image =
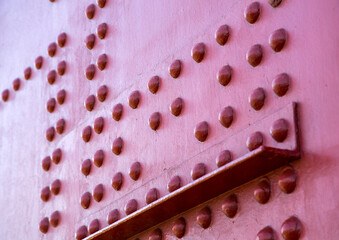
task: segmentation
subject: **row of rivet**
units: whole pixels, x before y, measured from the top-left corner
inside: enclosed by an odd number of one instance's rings
[[[59,119],[57,122],[55,127],[49,127],[46,131],[45,135],[47,140],[50,142],[52,142],[54,140],[55,136],[55,130],[58,134],[62,135],[65,129],[66,121],[63,119]]]

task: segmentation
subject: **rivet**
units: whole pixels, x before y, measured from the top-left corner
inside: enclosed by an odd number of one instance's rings
[[[92,163],[90,159],[87,159],[83,161],[81,167],[81,172],[86,176],[88,176],[90,174]]]
[[[153,188],[149,190],[146,194],[145,198],[146,204],[149,204],[155,201],[159,198],[159,193],[157,189],[155,188]]]
[[[52,154],[52,160],[54,164],[58,164],[61,160],[62,156],[62,152],[60,148],[59,148],[55,150],[54,150]]]
[[[247,6],[244,12],[244,16],[247,21],[252,24],[254,24],[257,20],[260,14],[260,6],[259,2],[252,2],[251,4]]]
[[[288,130],[289,126],[287,121],[284,119],[277,119],[273,124],[270,129],[270,133],[274,140],[278,142],[283,142],[286,138],[288,134]]]
[[[254,110],[259,111],[263,106],[264,105],[266,96],[265,97],[265,92],[263,88],[258,88],[254,90],[249,97],[249,100],[248,100],[251,106]]]
[[[173,176],[170,180],[167,185],[167,188],[169,192],[172,192],[180,188],[181,186],[181,181],[180,177],[176,175],[177,176]]]
[[[47,101],[46,108],[49,113],[55,112],[54,111],[56,105],[56,102],[55,98],[51,98]]]
[[[97,167],[101,167],[104,161],[104,156],[105,158],[104,151],[102,150],[97,150],[94,155],[93,161],[94,163]]]
[[[57,121],[56,126],[55,128],[58,133],[61,134],[64,132],[65,126],[65,120],[63,119],[61,119]]]
[[[84,226],[79,227],[76,232],[75,237],[77,240],[81,240],[87,237],[88,233],[87,226],[83,225]]]
[[[224,127],[229,128],[231,125],[233,121],[234,116],[234,112],[232,107],[228,106],[228,107],[223,108],[221,112],[219,114],[218,119],[219,121]]]
[[[24,78],[27,80],[29,80],[31,76],[32,72],[32,71],[31,67],[27,67],[24,71]]]
[[[112,114],[112,118],[117,121],[119,121],[121,118],[123,110],[123,105],[119,103],[120,104],[116,104],[113,108]]]
[[[280,188],[283,192],[287,194],[291,193],[295,190],[297,178],[297,176],[296,172],[292,167],[288,167],[288,168],[284,170],[281,176],[279,177],[278,184]]]
[[[232,69],[229,65],[225,65],[218,71],[217,75],[217,79],[219,83],[223,86],[227,86],[231,80],[232,76]]]
[[[14,91],[18,91],[20,87],[21,81],[19,78],[17,78],[12,82],[12,86]]]
[[[215,33],[215,38],[218,44],[222,46],[224,46],[227,42],[230,34],[230,30],[228,25],[225,24],[225,25],[220,26],[216,32]]]
[[[40,197],[42,201],[47,202],[49,200],[50,196],[50,190],[49,186],[45,186],[47,187],[44,187],[41,191]]]
[[[50,142],[52,142],[54,138],[55,134],[55,130],[54,127],[49,127],[46,131],[46,139]]]
[[[183,99],[179,97],[177,98],[171,103],[170,108],[171,113],[175,116],[179,116],[181,113],[183,106],[184,102],[183,104]]]
[[[129,105],[132,109],[136,109],[138,107],[140,100],[141,96],[140,92],[136,90],[137,91],[134,91],[130,94],[129,99]]]
[[[43,64],[43,57],[42,56],[38,56],[35,60],[35,65],[36,69],[41,69],[41,68]]]
[[[92,111],[95,105],[95,99],[96,99],[94,95],[89,95],[91,96],[88,96],[86,100],[84,106],[85,104],[85,106],[88,111]]]
[[[100,102],[104,102],[106,98],[108,93],[108,89],[106,85],[102,85],[102,87],[101,85],[97,91],[97,97]]]
[[[119,172],[115,174],[112,179],[111,184],[113,188],[117,191],[119,191],[120,190],[123,183],[123,176],[121,172]]]
[[[259,182],[254,191],[254,197],[258,203],[264,204],[267,203],[270,197],[271,191],[271,187],[269,182],[268,179],[264,179]]]
[[[82,138],[84,142],[89,142],[90,139],[92,134],[92,130],[91,126],[87,126],[83,129],[82,134]]]
[[[196,44],[192,49],[191,51],[191,55],[194,60],[198,63],[200,63],[203,59],[205,55],[206,49],[206,48],[205,44],[201,42],[201,43]]]
[[[148,123],[152,130],[156,131],[159,128],[161,120],[161,116],[159,112],[156,112],[152,113],[149,119]]]
[[[99,25],[97,29],[97,34],[100,39],[104,39],[106,35],[107,29],[108,27],[106,23],[103,23]]]
[[[60,34],[59,35],[57,39],[57,41],[60,48],[61,46],[61,48],[65,46],[67,39],[67,34],[64,32]]]
[[[48,47],[48,54],[50,57],[54,57],[56,53],[57,45],[57,44],[53,42],[54,43],[51,43]]]
[[[99,184],[94,188],[93,193],[93,198],[98,202],[100,202],[102,200],[104,193],[104,188],[103,184]]]
[[[46,234],[48,232],[49,226],[49,221],[48,217],[46,217],[42,219],[39,224],[39,229],[42,233]]]
[[[50,188],[51,192],[55,195],[58,195],[60,191],[61,187],[61,181],[58,179],[57,179],[53,181]]]
[[[157,228],[158,229],[153,230],[150,235],[148,239],[149,240],[162,240],[162,233],[161,229]]]
[[[96,37],[95,34],[91,34],[87,36],[85,40],[86,47],[90,50],[93,49],[93,48],[95,44]]]
[[[118,209],[113,209],[115,210],[110,211],[107,217],[107,223],[110,225],[119,220],[120,218],[120,214]]]
[[[264,140],[263,136],[261,132],[253,132],[247,139],[246,144],[248,148],[250,151],[254,150],[258,148],[262,145]]]
[[[5,102],[8,100],[9,96],[10,93],[8,89],[5,89],[2,93],[2,100]]]
[[[57,71],[60,76],[64,75],[66,68],[66,62],[64,61],[62,61],[58,63],[57,67]]]
[[[85,73],[85,75],[88,80],[92,80],[93,79],[95,74],[95,70],[96,68],[94,64],[89,64],[91,65],[87,66]]]
[[[126,204],[124,208],[125,213],[128,215],[136,211],[138,207],[138,204],[136,200],[134,199],[130,200],[126,203]]]
[[[121,137],[119,137],[115,139],[112,145],[112,152],[116,155],[120,155],[120,154],[122,151],[123,145],[123,141]]]
[[[66,95],[66,91],[64,89],[60,90],[57,94],[57,98],[56,96],[57,99],[57,102],[61,105],[64,103]]]
[[[104,8],[106,3],[106,0],[97,0],[97,3],[100,8]]]
[[[199,163],[194,166],[194,167],[191,171],[191,176],[193,180],[195,180],[201,177],[206,174],[206,167],[204,163]]]
[[[285,240],[297,240],[299,239],[301,234],[301,230],[302,226],[300,221],[297,217],[293,216],[284,221],[284,222],[281,227],[281,234]]]
[[[172,230],[176,237],[181,238],[184,236],[186,228],[186,222],[184,218],[182,217],[178,218],[180,219],[175,220],[172,226]]]
[[[280,73],[282,74],[277,75],[273,81],[272,82],[272,88],[276,95],[280,97],[284,96],[288,90],[289,88],[290,83],[290,79],[289,75],[285,73]]]
[[[281,29],[276,30],[270,35],[269,39],[269,43],[272,49],[276,52],[280,52],[283,48],[286,42],[287,37],[287,33],[285,29],[281,28]]]
[[[216,163],[218,167],[219,167],[223,166],[232,161],[232,155],[230,151],[228,150],[224,150],[220,152],[216,159]]]
[[[255,44],[257,45],[254,45],[247,51],[246,58],[249,64],[255,67],[259,65],[262,59],[263,55],[263,50],[260,44]]]
[[[50,224],[54,227],[57,227],[59,225],[60,219],[60,212],[58,211],[54,211],[51,215],[49,220]]]
[[[50,169],[51,163],[51,158],[49,156],[45,157],[42,161],[42,168],[44,171],[48,171]]]
[[[88,19],[93,19],[93,18],[95,14],[95,4],[90,4],[86,9],[86,15]]]
[[[105,54],[101,54],[98,58],[97,62],[97,66],[101,71],[105,69],[108,59],[107,55]]]
[[[140,176],[141,170],[141,166],[140,162],[134,162],[131,166],[129,170],[129,175],[131,178],[132,179],[135,181],[137,181]]]
[[[269,226],[267,226],[258,232],[256,240],[274,240],[276,239],[275,236],[274,230]]]
[[[274,8],[278,7],[282,1],[283,0],[268,0],[268,3]]]
[[[223,201],[222,206],[222,210],[224,213],[228,218],[232,218],[237,214],[238,208],[238,203],[237,196],[235,194],[231,194]]]
[[[90,222],[92,223],[90,223],[88,228],[89,234],[92,234],[96,232],[100,229],[100,223],[98,219],[95,219]]]
[[[103,117],[99,117],[95,119],[93,129],[94,127],[94,131],[98,134],[100,134],[102,131],[104,127],[104,119]]]
[[[156,94],[157,90],[158,91],[160,84],[160,80],[159,76],[154,76],[149,80],[148,85],[149,91],[154,94]]]
[[[212,218],[212,214],[210,208],[207,206],[198,211],[196,219],[198,223],[202,228],[207,229],[210,225]]]
[[[52,70],[48,73],[47,78],[47,82],[51,85],[53,85],[56,79],[57,74],[55,70]]]
[[[168,68],[168,70],[170,74],[173,78],[178,78],[181,72],[181,61],[179,60],[175,60]]]
[[[209,131],[209,126],[207,122],[205,121],[198,123],[195,128],[194,130],[194,134],[198,141],[199,140],[200,142],[204,142],[207,138]]]
[[[80,201],[81,205],[84,209],[88,209],[90,205],[91,201],[91,197],[92,197],[90,193],[91,192],[85,192],[81,197]]]

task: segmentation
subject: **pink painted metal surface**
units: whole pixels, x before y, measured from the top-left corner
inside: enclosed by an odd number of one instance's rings
[[[257,5],[249,1],[146,1],[127,2],[111,0],[57,1],[0,1],[0,57],[0,134],[0,213],[0,239],[72,239],[76,238],[101,239],[103,230],[123,223],[167,198],[177,195],[180,203],[180,193],[224,169],[230,169],[240,161],[267,147],[295,150],[293,113],[288,106],[297,101],[302,157],[287,166],[278,165],[263,171],[257,161],[244,169],[250,174],[254,172],[260,173],[250,178],[239,175],[239,179],[253,180],[245,185],[241,182],[214,195],[210,194],[201,201],[194,201],[202,191],[186,196],[176,208],[184,210],[169,213],[166,218],[156,217],[141,232],[130,229],[128,236],[134,239],[262,239],[270,235],[278,239],[335,239],[339,234],[339,190],[337,150],[339,139],[337,128],[339,117],[337,104],[339,87],[338,76],[339,33],[337,29],[339,4],[336,0],[315,1],[259,1]],[[221,167],[230,157],[219,155],[224,150],[230,150],[232,161]],[[211,181],[211,190],[226,183]],[[177,191],[169,193],[169,189],[180,187]],[[260,158],[264,164],[269,158]]]

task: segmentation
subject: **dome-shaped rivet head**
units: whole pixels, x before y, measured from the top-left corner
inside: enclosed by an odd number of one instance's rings
[[[256,240],[274,240],[276,239],[275,236],[274,230],[269,226],[267,226],[258,232]]]
[[[65,120],[63,119],[61,119],[57,121],[56,126],[55,128],[58,133],[61,134],[64,132],[65,126]]]
[[[95,99],[96,99],[94,95],[89,95],[91,96],[88,96],[84,104],[86,108],[88,111],[92,111],[94,109],[95,103]]]
[[[102,200],[104,193],[104,188],[103,184],[99,184],[94,188],[93,193],[93,198],[98,202],[100,202]]]
[[[222,206],[222,210],[227,217],[229,218],[233,218],[236,214],[238,210],[238,203],[237,196],[235,194],[231,194],[223,201]]]
[[[9,95],[10,93],[8,89],[5,89],[2,93],[2,100],[5,102],[9,99]]]
[[[88,228],[89,234],[92,234],[96,232],[100,229],[100,223],[98,219],[95,219],[91,221]]]
[[[89,64],[91,65],[87,66],[85,73],[85,75],[88,80],[92,80],[93,79],[95,74],[95,70],[96,68],[94,64]]]
[[[231,80],[232,76],[232,69],[229,65],[225,65],[218,71],[217,75],[217,79],[219,83],[223,86],[227,86]]]
[[[203,59],[205,55],[206,51],[206,47],[204,43],[203,44],[202,42],[197,44],[192,48],[191,53],[191,55],[194,60],[198,63],[200,63]]]
[[[121,172],[119,172],[115,174],[112,179],[111,184],[113,188],[117,191],[119,191],[120,190],[123,183],[123,176]]]
[[[194,130],[194,134],[197,140],[201,141],[199,142],[204,142],[207,138],[209,131],[209,126],[207,122],[205,121],[198,123],[195,128]]]
[[[46,139],[50,142],[52,142],[54,139],[55,135],[55,131],[54,127],[49,127],[46,131]]]
[[[259,2],[254,2],[247,6],[244,12],[244,16],[247,21],[252,24],[254,24],[257,20],[260,14],[260,6]]]
[[[55,70],[52,70],[48,73],[47,78],[47,82],[51,85],[53,85],[56,79],[57,75],[57,74]]]
[[[284,221],[284,222],[281,227],[281,233],[282,237],[286,240],[297,240],[300,238],[302,227],[302,225],[300,221],[297,217],[293,216]]]
[[[49,186],[45,186],[47,187],[44,187],[41,191],[40,197],[42,201],[47,202],[49,200],[50,196],[50,190]]]
[[[148,123],[152,130],[156,131],[159,128],[161,120],[161,116],[159,112],[156,112],[152,113],[149,119]]]
[[[219,167],[223,166],[232,161],[232,155],[230,151],[228,150],[225,150],[221,151],[218,155],[216,159],[216,163],[218,167]]]
[[[27,67],[24,71],[24,77],[27,81],[28,80],[31,78],[32,71],[31,67]]]
[[[84,142],[89,142],[90,139],[92,134],[92,130],[91,126],[87,126],[83,129],[82,134],[82,138]]]
[[[48,171],[50,169],[51,163],[51,158],[49,156],[45,157],[42,161],[42,168],[44,171]]]
[[[90,174],[92,163],[90,159],[87,159],[83,161],[81,167],[81,172],[86,176],[88,176]]]
[[[140,101],[141,95],[139,91],[133,91],[130,95],[128,101],[129,99],[129,105],[132,109],[136,109],[138,106]]]
[[[59,35],[57,39],[57,41],[60,48],[61,46],[61,48],[65,46],[67,39],[67,34],[64,32],[60,34]]]
[[[297,177],[296,171],[291,167],[287,167],[289,168],[285,169],[281,176],[279,177],[278,184],[280,188],[283,192],[287,194],[292,193],[295,189],[296,185]]]
[[[184,218],[182,217],[178,218],[180,219],[175,220],[172,226],[172,230],[175,236],[179,238],[182,238],[184,236],[186,228],[186,222]]]
[[[286,138],[288,134],[288,130],[289,126],[287,121],[284,119],[277,119],[273,124],[270,129],[270,133],[273,139],[278,142],[283,142]]]
[[[77,240],[81,240],[87,237],[88,233],[87,226],[83,225],[84,226],[79,227],[76,232],[75,237]]]
[[[52,154],[52,160],[54,164],[59,164],[59,163],[61,160],[62,156],[62,152],[60,148],[59,148],[55,150],[54,150]]]
[[[101,71],[105,69],[108,59],[107,55],[105,54],[101,54],[98,58],[97,62],[97,66]]]
[[[260,44],[255,44],[257,45],[254,45],[247,51],[246,58],[248,62],[251,66],[255,67],[259,65],[262,59],[263,55],[263,50]]]
[[[95,119],[93,129],[94,127],[94,131],[98,134],[99,134],[103,131],[104,125],[104,119],[103,117],[99,117]]]
[[[180,177],[176,175],[177,176],[173,176],[170,180],[167,185],[167,188],[169,192],[172,192],[180,188],[181,186],[181,181]]]
[[[39,229],[42,233],[46,234],[48,232],[49,226],[49,221],[48,217],[46,217],[42,219],[39,224]]]
[[[123,139],[120,137],[119,137],[115,139],[112,145],[112,152],[116,155],[120,155],[122,151],[123,145]]]
[[[100,8],[104,8],[106,3],[106,0],[97,0],[97,3]]]
[[[63,89],[61,90],[57,93],[57,101],[61,106],[64,102],[66,97],[66,91]]]
[[[183,104],[183,99],[179,97],[177,98],[172,102],[170,106],[170,110],[173,115],[177,117],[178,116],[181,114],[184,103]]]
[[[60,219],[60,212],[58,211],[54,211],[51,215],[49,221],[51,226],[52,225],[53,227],[57,227],[59,225]]]
[[[282,1],[283,0],[268,0],[268,3],[274,8],[278,7]]]
[[[91,201],[91,197],[92,197],[90,193],[91,192],[85,192],[81,197],[80,202],[81,206],[85,209],[88,209],[90,205]]]
[[[180,60],[176,60],[174,61],[173,61],[171,65],[168,68],[168,70],[170,74],[173,78],[178,78],[181,72],[182,65]]]
[[[224,46],[227,42],[230,34],[230,30],[229,26],[225,24],[225,25],[220,26],[216,32],[215,33],[215,38],[218,44],[222,46]]]
[[[123,105],[119,103],[120,104],[116,104],[113,108],[112,113],[112,117],[115,121],[119,121],[121,118],[123,111]]]
[[[153,188],[149,190],[146,194],[145,198],[146,204],[149,204],[155,201],[159,198],[159,193],[157,189],[155,188]]]
[[[205,229],[209,227],[212,219],[212,214],[210,208],[207,206],[198,211],[196,219],[198,223],[201,227]]]
[[[66,62],[64,61],[62,61],[58,63],[57,67],[57,71],[60,76],[64,75],[66,68]]]
[[[56,53],[57,45],[57,44],[53,42],[54,43],[52,43],[48,46],[48,50],[46,51],[48,51],[48,55],[51,57],[54,57]]]
[[[228,107],[223,108],[221,112],[219,114],[218,119],[219,121],[224,127],[229,128],[231,125],[233,121],[234,116],[234,112],[232,107],[228,106]]]
[[[249,99],[248,100],[251,106],[254,110],[259,111],[263,106],[264,105],[266,96],[265,95],[265,90],[262,88],[258,88],[254,90],[249,97]]]
[[[54,112],[56,104],[56,102],[55,98],[52,98],[48,100],[46,106],[47,111],[50,113]]]
[[[107,25],[106,23],[103,23],[99,25],[97,29],[97,34],[100,39],[104,39],[106,35],[108,26]]]
[[[86,9],[86,15],[88,19],[93,19],[93,18],[95,14],[95,4],[90,4]]]
[[[102,85],[102,87],[101,85],[97,91],[97,97],[100,102],[104,102],[106,99],[108,93],[108,89],[106,85]]]
[[[127,215],[128,215],[136,211],[138,207],[138,204],[136,200],[134,199],[130,200],[129,200],[124,207],[124,210]]]
[[[104,151],[102,150],[97,150],[94,155],[93,160],[94,164],[98,167],[101,167],[104,161],[104,156],[105,158]]]
[[[262,145],[263,145],[264,138],[261,132],[253,132],[247,139],[246,144],[248,148],[250,151],[254,150],[258,148]]]
[[[153,230],[150,235],[148,239],[149,240],[162,240],[162,233],[161,229],[157,228],[158,229]]]
[[[134,162],[131,166],[129,170],[129,176],[135,181],[137,181],[139,179],[141,172],[141,166],[140,162]]]
[[[270,183],[268,180],[269,179],[264,179],[259,182],[254,191],[254,197],[258,203],[264,204],[267,203],[270,197],[271,192],[271,188]]]
[[[194,166],[194,167],[191,171],[191,176],[193,180],[195,180],[201,177],[206,174],[206,167],[204,163],[199,163]]]
[[[276,95],[280,97],[284,96],[288,90],[289,88],[290,82],[290,78],[288,74],[284,73],[277,75],[273,81],[272,82],[272,88]]]
[[[41,68],[43,64],[43,57],[42,56],[38,56],[35,60],[35,65],[36,69],[41,69]]]
[[[154,76],[149,80],[148,85],[149,91],[154,94],[156,94],[157,90],[158,91],[160,84],[160,80],[159,76]]]
[[[86,47],[90,50],[94,48],[96,38],[95,34],[91,34],[87,36],[85,40]]]
[[[120,214],[118,209],[113,209],[115,210],[110,211],[107,217],[107,223],[110,225],[119,220],[120,218]]]
[[[280,52],[283,48],[286,42],[287,37],[287,33],[286,30],[281,28],[281,29],[276,30],[270,35],[269,39],[269,43],[272,49],[276,52]]]
[[[60,191],[61,187],[61,181],[58,179],[57,179],[53,181],[50,188],[51,192],[55,195],[58,195]]]

